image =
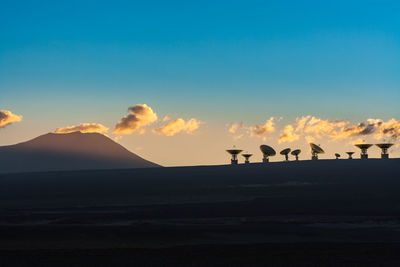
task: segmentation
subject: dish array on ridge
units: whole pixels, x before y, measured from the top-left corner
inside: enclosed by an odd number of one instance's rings
[[[261,145],[260,149],[262,153],[262,162],[265,163],[269,162],[269,158],[276,155],[276,151],[270,146],[266,145]],[[300,149],[296,149],[292,151],[291,148],[285,148],[279,153],[285,157],[285,161],[289,161],[289,154],[295,157],[295,161],[299,160]],[[318,154],[324,154],[325,152],[320,146],[310,142],[311,154],[311,160],[318,160]],[[394,145],[391,143],[381,143],[375,145],[381,149],[381,159],[389,159],[388,149]],[[231,164],[234,165],[238,164],[238,156],[243,150],[234,148],[226,150],[231,156]],[[368,155],[367,150],[374,144],[354,144],[361,150],[360,157],[362,159],[368,159]],[[241,154],[245,160],[245,164],[250,164],[250,158],[253,154],[246,152]],[[356,152],[349,151],[351,152],[346,152],[348,159],[353,159],[353,154]],[[342,156],[335,152],[335,158],[338,159]]]

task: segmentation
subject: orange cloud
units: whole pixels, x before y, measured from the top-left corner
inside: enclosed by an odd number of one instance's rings
[[[275,127],[274,118],[272,117],[266,121],[265,124],[261,125],[256,125],[250,129],[251,133],[251,136],[258,136],[271,133],[275,131]]]
[[[74,126],[69,126],[61,128],[57,128],[54,132],[55,133],[63,134],[75,132],[90,133],[104,133],[108,131],[109,129],[101,124],[95,123],[81,123],[81,124]]]
[[[243,122],[239,123],[235,123],[231,124],[231,125],[228,130],[229,133],[235,134],[239,129],[244,128],[244,126]]]
[[[143,132],[144,129],[140,128],[152,123],[157,120],[157,115],[150,107],[145,104],[139,104],[128,108],[130,109],[127,110],[131,113],[122,118],[116,125],[112,133],[119,134],[131,134],[132,132],[139,131]]]
[[[293,126],[291,125],[286,125],[283,130],[283,133],[279,136],[278,141],[278,143],[289,142],[293,142],[297,140],[299,140],[299,135],[295,133],[295,130]]]
[[[400,121],[395,119],[391,119],[386,122],[380,119],[368,119],[367,121],[352,125],[348,120],[339,120],[331,121],[318,118],[309,115],[296,119],[295,123],[287,125],[284,129],[277,142],[289,142],[300,135],[304,135],[308,141],[313,140],[314,142],[316,138],[321,138],[326,137],[333,141],[341,140],[351,138],[371,135],[376,139],[388,138],[397,139],[400,135]]]
[[[0,128],[3,128],[15,122],[19,122],[22,120],[22,116],[16,115],[11,112],[12,111],[4,110],[0,110]]]
[[[341,131],[331,133],[330,137],[334,139],[343,139],[351,137],[373,135],[374,138],[378,140],[387,137],[387,138],[396,139],[400,136],[400,121],[395,119],[391,119],[386,122],[380,119],[369,119],[365,122],[362,122],[356,125],[353,125],[345,128]]]
[[[153,132],[166,135],[167,136],[172,136],[180,132],[191,133],[199,128],[200,123],[201,122],[193,118],[189,120],[186,123],[182,118],[178,118],[178,119],[172,121],[156,129],[153,129]]]

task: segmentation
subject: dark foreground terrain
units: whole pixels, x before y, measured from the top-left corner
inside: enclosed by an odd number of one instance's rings
[[[246,166],[219,166],[120,170],[13,174],[0,174],[0,266],[175,266],[179,265],[200,266],[214,265],[237,266],[400,266],[400,159],[386,160],[336,160],[271,163],[267,165],[253,164]]]

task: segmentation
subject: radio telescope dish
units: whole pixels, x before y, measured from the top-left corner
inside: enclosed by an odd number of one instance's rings
[[[374,145],[370,144],[355,144],[355,146],[361,149],[367,149],[371,147],[372,146]]]
[[[231,164],[234,165],[238,164],[238,162],[237,155],[241,153],[244,150],[237,149],[233,148],[235,149],[231,149],[225,150],[232,156],[231,160]]]
[[[291,149],[289,148],[287,148],[283,150],[280,152],[280,154],[285,156],[285,160],[288,161],[289,160],[288,157],[289,152],[290,154]]]
[[[371,144],[355,144],[355,146],[361,149],[361,155],[360,153],[361,159],[368,159],[368,157],[367,150],[372,146],[374,145]]]
[[[230,149],[225,151],[229,152],[228,153],[232,155],[236,155],[240,154],[243,150],[235,149]]]
[[[266,145],[262,145],[261,144],[260,149],[263,154],[263,162],[267,162],[269,161],[269,157],[271,156],[275,156],[276,154],[275,150],[271,147]]]
[[[312,160],[318,160],[318,154],[322,154],[326,152],[319,146],[313,143],[310,143],[311,150],[312,156]]]
[[[298,160],[298,156],[301,152],[301,150],[299,149],[295,149],[297,150],[294,150],[290,153],[295,156],[297,162]]]
[[[342,156],[340,154],[336,153],[335,154],[336,159],[338,159]]]
[[[353,159],[352,156],[355,152],[346,152],[348,155],[348,159]]]
[[[395,144],[389,143],[380,143],[382,144],[377,144],[375,145],[382,149],[381,156],[382,159],[387,159],[389,158],[388,149],[394,145]]]
[[[313,151],[318,154],[322,154],[326,152],[322,149],[322,148],[317,145],[313,143],[310,143],[310,144],[312,151]]]
[[[249,164],[250,162],[249,158],[254,154],[250,154],[246,153],[241,155],[245,158],[245,164]]]

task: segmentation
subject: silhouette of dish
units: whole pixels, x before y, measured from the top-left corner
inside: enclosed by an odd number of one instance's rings
[[[229,154],[233,155],[237,155],[241,153],[243,150],[237,149],[228,149],[230,150],[226,150]]]
[[[266,145],[261,145],[260,148],[261,151],[264,155],[269,156],[274,156],[276,155],[276,151],[271,147]]]
[[[247,154],[242,154],[243,157],[247,158],[252,156],[254,154],[249,154],[245,153]]]
[[[374,145],[372,144],[355,144],[355,146],[361,149],[367,149],[371,147],[372,146]]]
[[[313,153],[322,154],[326,152],[322,149],[322,148],[317,145],[313,143],[310,143],[310,146],[313,152]]]
[[[279,153],[282,155],[288,155],[290,153],[291,149],[289,148],[287,148],[283,150]]]
[[[300,154],[301,152],[301,150],[299,149],[295,149],[297,150],[294,150],[290,153],[295,156],[296,156]]]
[[[394,145],[395,144],[389,143],[380,143],[382,144],[377,144],[375,145],[382,149],[388,149]]]

